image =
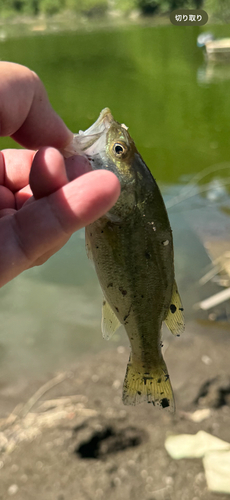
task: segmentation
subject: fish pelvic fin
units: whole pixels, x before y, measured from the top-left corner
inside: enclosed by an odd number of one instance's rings
[[[145,401],[161,408],[165,408],[169,411],[174,412],[175,408],[174,397],[166,365],[162,357],[158,367],[154,367],[153,371],[144,372],[143,367],[140,371],[140,366],[130,360],[127,366],[127,369],[123,387],[123,403],[126,405],[135,405]]]
[[[101,326],[103,338],[106,340],[110,340],[110,339],[115,332],[121,325],[120,321],[119,321],[106,299],[104,297],[102,308],[102,317]]]

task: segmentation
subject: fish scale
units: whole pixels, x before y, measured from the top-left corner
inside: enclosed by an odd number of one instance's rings
[[[173,394],[167,368],[161,353],[161,329],[163,320],[174,335],[179,335],[184,329],[183,309],[174,276],[174,265],[172,233],[163,199],[157,184],[136,148],[126,126],[120,124],[114,120],[109,109],[105,107],[98,119],[89,129],[74,136],[73,143],[68,146],[65,155],[78,154],[86,154],[90,161],[93,169],[110,169],[118,178],[121,185],[121,195],[109,212],[86,228],[86,247],[88,255],[93,261],[104,296],[102,311],[102,330],[104,338],[109,339],[119,326],[123,324],[130,341],[131,351],[123,387],[123,403],[134,405],[143,401],[151,402],[156,405],[173,411],[175,406]]]

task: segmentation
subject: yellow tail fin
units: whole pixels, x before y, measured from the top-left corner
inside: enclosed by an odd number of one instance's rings
[[[139,366],[136,366],[131,360],[128,364],[123,388],[123,403],[126,405],[135,405],[145,401],[149,403],[153,403],[153,405],[168,409],[170,411],[175,411],[174,397],[166,365],[162,358],[159,367],[147,373],[140,371]]]

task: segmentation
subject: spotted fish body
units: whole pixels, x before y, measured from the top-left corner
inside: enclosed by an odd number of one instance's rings
[[[145,400],[154,404],[174,410],[174,399],[167,369],[161,353],[161,329],[163,320],[174,334],[178,335],[183,331],[184,325],[181,303],[174,278],[173,247],[172,233],[164,203],[158,187],[151,173],[138,152],[125,126],[120,124],[114,120],[107,107],[93,126],[84,133],[75,136],[74,143],[69,149],[69,154],[76,152],[86,153],[90,159],[93,169],[108,169],[116,174],[121,184],[121,196],[109,212],[86,228],[86,247],[88,255],[93,261],[104,296],[102,311],[102,328],[103,336],[108,339],[120,325],[124,325],[131,344],[131,352],[123,388],[123,404],[136,404]]]

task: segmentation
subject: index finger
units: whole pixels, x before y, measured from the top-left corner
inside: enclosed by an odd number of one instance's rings
[[[27,68],[18,64],[5,62],[0,62],[0,136],[10,136],[20,144],[30,149],[38,149],[39,147],[48,145],[60,149],[70,142],[73,135],[53,109],[50,103],[44,86],[39,78],[34,72]]]

